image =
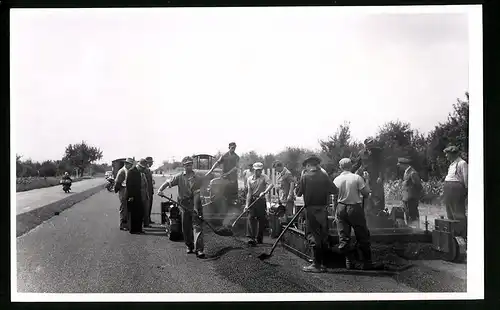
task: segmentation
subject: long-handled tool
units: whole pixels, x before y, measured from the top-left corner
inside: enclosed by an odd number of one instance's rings
[[[247,213],[250,208],[259,200],[264,196],[261,196],[259,197],[250,204],[247,210],[244,210],[236,219],[231,226],[231,228],[234,228],[235,225],[238,220],[246,213]]]
[[[164,198],[177,205],[182,208],[185,212],[188,212],[197,216],[200,221],[205,223],[214,233],[220,236],[233,236],[233,231],[225,227],[221,227],[215,228],[206,221],[196,212],[185,207],[179,203],[172,199],[164,195],[159,195],[159,196]]]
[[[275,242],[269,254],[265,253],[260,254],[258,257],[259,259],[263,260],[267,259],[271,257],[273,252],[277,245],[280,240],[284,234],[303,210],[306,208],[303,205],[284,229],[279,236]]]

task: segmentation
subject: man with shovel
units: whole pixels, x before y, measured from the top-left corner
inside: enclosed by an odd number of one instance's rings
[[[248,190],[246,204],[244,211],[250,211],[247,220],[247,229],[246,234],[248,238],[248,243],[250,246],[254,246],[258,243],[262,243],[264,230],[266,226],[266,208],[267,208],[265,196],[273,187],[272,182],[268,176],[262,173],[263,167],[263,163],[258,162],[253,165],[254,173],[252,176],[247,179],[247,184]],[[258,232],[257,229],[257,224],[258,226]]]
[[[312,250],[313,256],[313,263],[309,266],[303,267],[303,271],[308,272],[323,272],[327,269],[324,264],[324,258],[328,245],[328,214],[327,209],[330,195],[335,195],[339,191],[327,174],[322,171],[320,167],[321,160],[317,155],[312,155],[305,159],[303,163],[307,170],[302,174],[296,193],[298,197],[304,196],[304,202],[306,213],[306,237]]]
[[[158,196],[164,196],[163,191],[167,186],[170,188],[174,186],[178,186],[178,201],[183,206],[195,212],[187,212],[182,209],[182,229],[186,246],[187,246],[187,253],[191,254],[195,253],[198,258],[205,258],[204,249],[204,244],[202,227],[202,223],[198,216],[203,216],[203,213],[200,196],[200,189],[204,176],[193,170],[193,159],[190,157],[185,157],[182,161],[185,171],[174,176],[173,179],[162,184],[158,190]]]

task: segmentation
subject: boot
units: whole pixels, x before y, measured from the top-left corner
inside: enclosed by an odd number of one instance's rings
[[[313,257],[313,262],[311,265],[303,267],[303,271],[305,272],[309,272],[320,273],[325,271],[325,269],[323,269],[321,265],[322,259],[322,255],[321,250],[317,249],[313,249],[312,251],[314,258]]]

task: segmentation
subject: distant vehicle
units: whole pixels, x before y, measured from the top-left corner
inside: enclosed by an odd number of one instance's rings
[[[113,176],[113,171],[106,171],[105,174],[105,178],[108,178]]]

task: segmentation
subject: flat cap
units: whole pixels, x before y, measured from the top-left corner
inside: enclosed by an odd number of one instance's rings
[[[256,170],[262,170],[264,166],[262,163],[258,162],[257,162],[253,164],[253,169]]]
[[[445,153],[458,153],[459,151],[458,147],[454,146],[455,145],[451,145],[447,147],[442,151]]]
[[[398,158],[398,163],[403,164],[409,164],[411,163],[411,159],[405,157],[402,157]]]
[[[149,156],[147,158],[146,156],[146,161],[150,163],[153,162],[153,158]]]
[[[189,156],[187,156],[182,159],[182,164],[185,165],[189,164],[193,164],[193,159]]]
[[[321,159],[320,157],[314,154],[309,156],[303,161],[302,165],[304,166],[310,163],[320,164],[322,160]]]

